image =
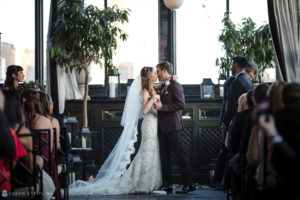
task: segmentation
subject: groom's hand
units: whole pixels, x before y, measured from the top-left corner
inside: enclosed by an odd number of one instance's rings
[[[162,104],[159,98],[156,102],[155,104],[154,102],[154,108],[157,110],[161,110],[162,106]]]

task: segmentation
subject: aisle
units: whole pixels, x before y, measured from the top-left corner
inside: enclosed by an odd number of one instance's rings
[[[100,195],[88,196],[70,196],[70,200],[136,200],[134,199],[143,200],[192,200],[196,199],[207,200],[226,200],[225,195],[223,191],[216,191],[215,189],[206,187],[207,186],[198,186],[197,190],[189,193],[185,195],[178,194],[158,195],[145,195],[147,194],[139,195],[127,195],[107,196]]]

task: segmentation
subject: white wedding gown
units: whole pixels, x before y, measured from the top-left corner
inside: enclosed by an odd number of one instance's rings
[[[148,114],[144,118],[141,129],[142,131],[142,138],[140,147],[136,155],[125,174],[120,178],[120,182],[116,188],[119,192],[123,194],[132,193],[149,193],[156,189],[160,187],[162,182],[161,176],[161,167],[159,149],[159,145],[157,133],[157,111],[152,107]]]
[[[101,177],[91,181],[77,181],[70,186],[70,195],[92,195],[96,194],[107,195],[130,194],[135,193],[149,193],[156,189],[160,187],[162,183],[161,165],[160,160],[159,147],[159,143],[157,133],[157,111],[152,107],[148,113],[144,117],[141,129],[142,131],[142,137],[140,147],[136,155],[130,164],[130,166],[123,172],[121,176],[115,176],[114,181],[112,178],[104,180]],[[110,176],[108,173],[109,177],[114,177]]]

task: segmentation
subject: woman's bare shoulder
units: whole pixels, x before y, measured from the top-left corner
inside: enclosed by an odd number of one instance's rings
[[[19,134],[27,134],[32,132],[25,126],[22,126],[22,127],[19,132]]]
[[[52,128],[52,124],[50,119],[42,115],[40,115],[37,119],[35,124],[35,128],[44,129]]]
[[[147,97],[147,96],[151,96],[150,95],[147,89],[144,88],[143,91],[143,95]]]
[[[59,122],[56,118],[53,117],[52,119],[52,123],[54,127],[60,127]]]

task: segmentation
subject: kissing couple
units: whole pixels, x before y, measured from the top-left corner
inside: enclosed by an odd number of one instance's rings
[[[92,195],[96,194],[107,195],[112,195],[142,193],[151,193],[157,190],[163,190],[167,193],[172,193],[171,168],[171,150],[175,154],[182,178],[183,186],[181,191],[175,193],[185,194],[194,190],[188,165],[185,158],[182,145],[179,136],[183,131],[182,112],[185,104],[183,88],[177,81],[173,79],[173,65],[167,61],[158,64],[155,69],[152,67],[143,67],[139,76],[135,79],[130,87],[126,99],[121,124],[124,128],[122,133],[118,141],[110,154],[100,169],[95,179],[87,181],[77,180],[69,186],[70,191],[70,195]],[[143,118],[141,129],[141,145],[132,161],[131,156],[136,150],[133,144],[137,142],[137,129],[139,118]],[[164,82],[163,84],[156,86],[154,84],[158,79]]]

